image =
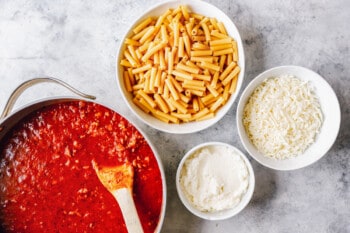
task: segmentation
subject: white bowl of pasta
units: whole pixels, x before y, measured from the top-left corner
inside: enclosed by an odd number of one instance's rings
[[[245,148],[252,157],[261,164],[267,167],[278,170],[293,170],[305,167],[314,163],[324,156],[333,145],[337,137],[339,130],[341,118],[339,103],[337,97],[332,88],[321,76],[313,71],[303,67],[297,66],[280,66],[268,70],[262,73],[250,82],[241,95],[237,108],[237,127],[240,138]]]
[[[232,106],[239,92],[244,78],[245,60],[242,41],[239,32],[231,19],[218,8],[206,2],[185,0],[179,1],[173,0],[164,2],[150,8],[132,24],[122,40],[118,52],[116,74],[119,88],[125,101],[133,113],[146,124],[156,129],[170,133],[183,134],[196,132],[212,126],[226,114]]]

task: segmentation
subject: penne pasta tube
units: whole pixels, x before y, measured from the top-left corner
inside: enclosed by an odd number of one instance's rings
[[[141,45],[141,43],[137,41],[130,38],[126,38],[124,42],[124,43],[128,45],[139,46]]]
[[[146,75],[148,76],[145,76],[145,79],[143,91],[147,93],[148,93],[152,92],[150,90],[150,76]]]
[[[215,37],[219,38],[220,39],[224,39],[228,37],[227,35],[221,33],[217,30],[212,30],[210,34]]]
[[[213,30],[219,30],[217,23],[217,22],[216,18],[210,18],[210,22],[213,27]]]
[[[224,85],[223,97],[225,101],[227,101],[229,97],[229,93],[230,85],[226,85],[225,87]]]
[[[193,120],[199,119],[200,118],[204,116],[210,112],[208,108],[204,108],[202,109],[198,112],[195,114],[193,114],[192,119]]]
[[[182,5],[180,6],[182,13],[183,17],[184,15],[185,20],[189,20],[189,18],[190,18],[188,9],[186,5]]]
[[[194,86],[204,87],[205,85],[204,81],[192,80],[184,80],[183,85],[187,85]]]
[[[225,62],[229,65],[233,60],[233,54],[227,54],[227,62]]]
[[[216,97],[219,95],[218,91],[208,83],[206,83],[205,87],[206,85],[206,87],[213,96]]]
[[[231,72],[236,65],[236,64],[235,62],[231,62],[221,74],[220,73],[219,79],[222,80]]]
[[[216,72],[213,76],[213,78],[210,84],[212,88],[213,87],[216,87],[217,83],[219,79],[219,72]]]
[[[147,50],[149,49],[149,47],[153,46],[153,41],[152,43],[150,42],[146,42],[140,46],[136,51],[137,52],[138,51],[142,53]]]
[[[166,68],[166,63],[165,59],[164,52],[163,50],[159,50],[159,67],[161,70],[165,70]]]
[[[205,39],[207,42],[211,40],[210,32],[208,26],[205,21],[202,21],[200,24],[204,32],[205,38]],[[209,20],[208,18],[205,19]]]
[[[159,88],[161,84],[161,80],[162,70],[161,69],[157,69],[156,80],[155,78],[154,87],[155,87]]]
[[[183,37],[180,37],[179,40],[178,53],[178,57],[184,57],[184,41]]]
[[[138,92],[138,96],[139,95],[153,108],[157,107],[156,106],[156,105],[155,101],[142,90],[139,90]]]
[[[211,75],[199,74],[192,74],[193,78],[198,80],[209,81],[210,81],[212,77]]]
[[[194,95],[202,97],[204,95],[204,91],[197,90],[191,89],[186,88],[188,89],[185,91],[187,91]]]
[[[132,66],[133,67],[137,67],[138,64],[137,63],[131,55],[126,49],[124,52],[124,55],[128,61]]]
[[[139,41],[139,42],[143,44],[144,42],[152,36],[154,36],[154,35],[156,28],[153,26],[149,26],[147,30],[144,35],[143,35]]]
[[[199,96],[197,97],[200,110],[204,109],[205,107],[204,103],[201,101],[201,97]]]
[[[168,106],[163,98],[164,97],[160,97],[162,96],[160,95],[156,93],[155,95],[154,93],[154,97],[155,101],[159,107],[162,111],[162,112],[167,113],[169,112],[169,110]]]
[[[172,51],[169,50],[167,54],[168,54],[167,58],[168,68],[168,73],[171,74],[173,69],[174,62],[174,58],[173,54],[174,55]]]
[[[124,74],[123,78],[124,78],[125,87],[128,92],[132,92],[132,88],[130,80],[128,71],[124,71],[123,74]]]
[[[140,84],[136,84],[132,86],[133,91],[137,91],[141,89],[144,89],[144,83],[138,83]]]
[[[222,44],[218,45],[210,46],[210,49],[215,52],[216,51],[227,49],[233,48],[232,44]]]
[[[184,35],[183,37],[185,49],[188,56],[190,56],[191,47],[191,43],[189,38],[188,35]]]
[[[150,92],[154,92],[155,91],[154,89],[156,80],[157,72],[157,68],[153,67],[151,69],[150,81],[149,86],[149,90]]]
[[[213,55],[216,56],[224,55],[226,54],[230,54],[230,53],[232,54],[234,52],[232,48],[229,48],[221,50],[213,51]]]
[[[184,120],[190,120],[191,116],[192,118],[191,114],[188,113],[188,114],[179,113],[171,112],[171,115],[179,119]]]
[[[181,83],[180,85],[171,75],[168,75],[168,79],[170,79],[170,81],[171,81],[173,85],[176,89],[178,92],[179,93],[181,93],[183,90],[182,85],[181,87]]]
[[[167,74],[164,72],[162,72],[161,75],[160,86],[158,88],[158,94],[164,94],[165,78],[166,80]]]
[[[201,69],[196,66],[195,67],[182,64],[183,63],[178,63],[176,67],[177,70],[182,70],[186,72],[188,72],[194,74],[199,74],[200,70]]]
[[[177,70],[174,70],[170,73],[173,75],[183,78],[183,79],[192,80],[193,78],[190,73],[189,73],[185,71],[176,69]]]
[[[215,112],[223,103],[224,102],[224,98],[221,96],[222,97],[218,98],[210,108],[211,113],[212,112]]]
[[[179,45],[179,37],[180,33],[179,28],[179,23],[174,23],[173,26],[174,44],[173,46],[178,47]]]
[[[229,91],[230,94],[233,94],[235,91],[237,86],[238,76],[236,76],[232,79]]]
[[[132,67],[132,66],[128,60],[126,59],[122,59],[120,63],[120,65],[124,66],[125,67]]]
[[[192,49],[195,50],[210,50],[210,47],[207,45],[199,42],[195,42],[194,44],[193,42]]]
[[[179,95],[181,100],[186,103],[188,104],[190,102],[191,98],[181,93]]]
[[[171,15],[172,11],[169,9],[164,13],[162,13],[164,14],[160,16],[163,18],[163,23],[164,21],[168,16],[169,15]],[[158,24],[157,26],[159,26]]]
[[[148,64],[146,64],[143,66],[136,68],[132,70],[132,74],[135,74],[143,72],[152,68],[152,66],[149,62]]]
[[[186,108],[177,101],[172,98],[169,99],[169,100],[172,105],[180,112],[186,114],[188,112],[187,108]]]
[[[209,56],[213,54],[214,53],[210,50],[197,50],[195,51],[191,51],[190,54],[191,57],[205,56]]]
[[[236,66],[234,70],[223,80],[222,79],[222,83],[225,87],[240,71],[240,67],[238,66]]]
[[[174,123],[179,123],[179,119],[176,117],[168,114],[158,110],[152,113],[156,115],[157,115],[164,119],[168,122],[170,121]]]
[[[222,34],[227,35],[227,32],[223,23],[222,22],[218,22],[217,25],[219,30]]]
[[[200,108],[199,107],[198,98],[194,98],[192,104],[192,106],[195,112],[198,112]]]
[[[198,33],[198,31],[200,24],[198,24],[194,26],[191,31],[190,35],[192,36],[196,36]]]
[[[226,44],[230,44],[232,41],[232,39],[228,37],[229,38],[214,40],[209,42],[210,46],[219,45]]]
[[[202,57],[190,57],[190,61],[195,62],[203,62],[201,61],[211,62],[211,64],[214,60],[215,59],[211,56],[204,56]]]
[[[169,79],[169,74],[168,77],[165,81],[165,83],[169,90],[171,94],[171,96],[175,99],[173,100],[177,100],[179,99],[179,95],[176,89],[171,81],[170,77]]]
[[[164,25],[162,25],[160,30],[161,34],[162,41],[166,43],[168,43],[169,37],[168,39],[168,34],[166,28],[166,26]]]
[[[155,110],[154,109],[145,99],[141,98],[137,101],[143,106],[143,107],[147,109],[147,111],[153,113]]]
[[[194,18],[200,20],[201,20],[205,17],[203,15],[195,13],[191,12],[193,13],[190,13],[190,18]]]
[[[169,120],[168,119],[163,117],[158,114],[156,114],[152,113],[152,115],[161,121],[166,122],[164,123],[169,123]]]
[[[172,23],[177,24],[181,23],[180,22],[180,18],[182,17],[182,13],[180,7],[177,8],[177,9],[173,11],[173,16],[174,16],[172,20]]]
[[[200,99],[203,104],[206,105],[212,100],[215,99],[214,95],[210,93],[210,94],[207,95],[201,98]]]
[[[220,71],[220,66],[209,62],[203,61],[200,63],[200,67],[201,65],[204,69],[205,68],[216,71]]]
[[[220,57],[219,64],[221,73],[222,72],[225,64],[226,59],[226,55],[221,55]]]
[[[195,90],[203,92],[207,89],[203,86],[192,85],[183,83],[183,88],[188,89]]]
[[[215,116],[214,112],[210,112],[201,117],[196,119],[196,121],[201,121],[213,118]]]
[[[192,37],[192,41],[200,42],[204,42],[206,40],[205,36],[195,35],[193,36]]]
[[[177,110],[175,107],[175,106],[172,105],[170,101],[170,97],[168,98],[163,97],[163,98],[167,104],[170,111],[168,112],[173,112]]]
[[[195,22],[189,22],[185,24],[186,31],[187,35],[192,35],[193,23]]]
[[[139,99],[135,98],[133,98],[133,103],[136,105],[142,110],[146,113],[150,113],[150,109],[148,108],[151,108],[147,103],[144,103],[142,104]],[[150,107],[148,107],[144,106],[147,105]]]
[[[144,20],[133,29],[133,32],[136,34],[145,28],[152,22],[152,18],[150,17]]]
[[[162,42],[162,43],[156,45],[152,48],[146,52],[146,53],[142,58],[141,60],[144,62],[146,62],[149,58],[150,57],[155,53],[157,52],[166,46],[166,43]]]
[[[164,80],[164,89],[162,94],[165,100],[169,99],[170,97],[170,91],[168,87],[168,86]]]

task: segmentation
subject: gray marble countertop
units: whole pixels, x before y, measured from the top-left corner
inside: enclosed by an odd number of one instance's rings
[[[342,118],[341,128],[336,142],[327,155],[311,166],[294,171],[285,172],[275,171],[262,166],[250,158],[256,175],[256,188],[251,202],[239,215],[223,221],[205,221],[196,217],[186,210],[177,196],[175,185],[175,175],[178,164],[185,152],[199,143],[215,140],[232,144],[244,151],[236,130],[235,119],[237,100],[225,117],[212,127],[197,133],[185,135],[174,135],[160,132],[145,125],[133,116],[118,92],[115,75],[116,52],[122,37],[133,20],[158,0],[119,0],[85,1],[78,0],[42,1],[0,0],[0,109],[2,110],[9,95],[20,83],[31,78],[41,76],[51,76],[61,79],[86,92],[97,96],[100,102],[115,109],[139,126],[153,142],[162,159],[166,175],[167,187],[167,208],[162,232],[267,232],[274,233],[297,232],[350,232],[350,192],[349,188],[350,176],[350,50],[350,2],[346,0],[281,1],[277,0],[253,1],[208,0],[226,13],[235,23],[241,33],[246,55],[246,70],[243,88],[257,75],[266,69],[281,65],[300,65],[311,69],[323,76],[336,92],[341,106]],[[53,96],[71,95],[68,91],[53,84],[43,84],[35,86],[28,90],[19,98],[16,107],[44,97]]]

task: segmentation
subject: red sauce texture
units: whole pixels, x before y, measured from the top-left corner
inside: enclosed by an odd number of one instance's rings
[[[93,159],[102,166],[114,166],[129,162],[134,166],[133,198],[145,232],[154,232],[159,222],[163,197],[161,175],[157,161],[148,143],[135,127],[117,113],[98,104],[80,101],[72,101],[63,103],[54,104],[43,108],[26,117],[12,129],[1,143],[0,150],[0,224],[2,232],[28,232],[32,233],[49,232],[68,232],[120,233],[127,232],[125,225],[118,203],[98,179],[91,162]]]

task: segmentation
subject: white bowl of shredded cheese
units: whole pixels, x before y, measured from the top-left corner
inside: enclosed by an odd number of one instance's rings
[[[307,166],[315,162],[325,155],[335,141],[340,127],[340,108],[338,100],[333,90],[327,82],[318,74],[306,68],[297,66],[282,66],[270,69],[257,76],[246,88],[242,94],[237,109],[237,126],[240,138],[245,148],[252,157],[264,166],[278,170],[293,170]]]
[[[255,183],[254,173],[250,163],[243,153],[236,148],[228,144],[217,142],[208,142],[199,145],[190,150],[181,161],[178,168],[176,176],[176,185],[179,197],[187,209],[195,215],[204,219],[211,220],[223,220],[238,214],[249,202],[253,194]]]

